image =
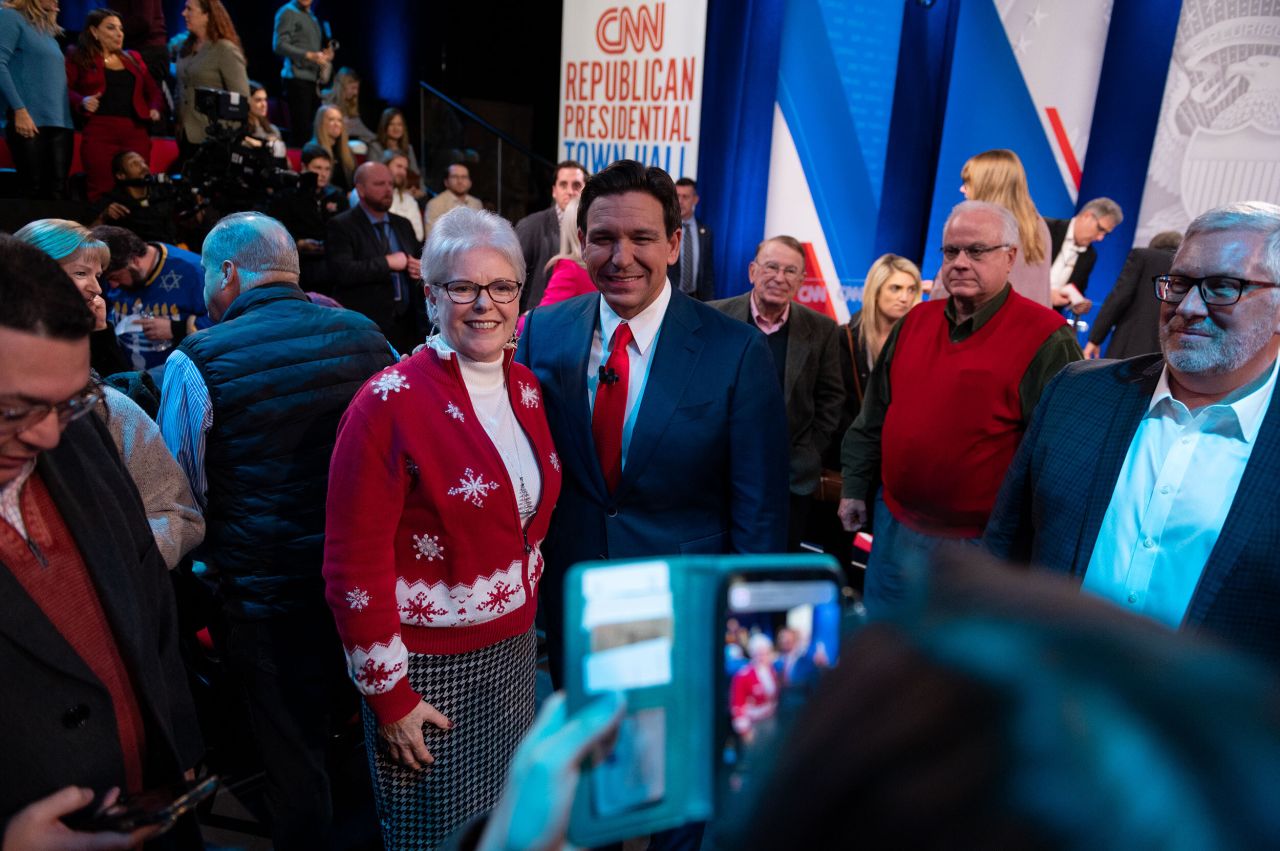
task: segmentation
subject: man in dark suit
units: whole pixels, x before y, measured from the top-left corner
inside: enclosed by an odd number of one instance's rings
[[[354,183],[359,201],[356,207],[329,220],[327,226],[326,247],[334,296],[343,306],[361,313],[374,320],[397,352],[408,353],[425,338],[425,309],[420,278],[420,258],[422,247],[407,219],[389,212],[393,200],[394,184],[390,170],[384,164],[367,162],[356,170]]]
[[[514,226],[526,260],[526,272],[525,285],[522,291],[520,308],[523,313],[539,305],[551,273],[545,268],[548,261],[560,251],[560,224],[566,205],[581,194],[587,177],[586,169],[577,161],[567,160],[557,164],[552,190],[553,204],[547,208],[524,217]]]
[[[782,552],[786,544],[787,504],[786,416],[780,388],[765,340],[759,332],[675,290],[666,279],[666,269],[679,253],[679,215],[673,184],[664,171],[624,159],[592,177],[581,195],[578,219],[587,269],[600,294],[583,295],[530,313],[516,357],[536,372],[547,401],[548,418],[564,469],[564,487],[544,547],[546,569],[540,594],[556,680],[562,672],[562,576],[570,565],[586,559],[635,558],[661,555]]]
[[[1181,241],[1181,234],[1174,230],[1155,235],[1148,248],[1133,248],[1112,290],[1107,296],[1092,328],[1084,352],[1086,358],[1099,358],[1101,343],[1115,330],[1106,353],[1109,358],[1122,359],[1160,351],[1158,334],[1159,324],[1159,303],[1152,292],[1152,278],[1169,272],[1173,257]]]
[[[682,220],[682,239],[680,255],[677,262],[668,267],[668,276],[673,286],[701,301],[709,301],[715,297],[713,240],[710,229],[695,218],[695,209],[699,199],[696,190],[696,181],[686,176],[676,181],[676,189]]]
[[[761,242],[748,271],[753,290],[733,298],[712,302],[710,306],[765,332],[786,405],[790,438],[790,512],[788,548],[798,550],[809,516],[813,493],[820,479],[823,454],[840,419],[844,396],[837,325],[833,320],[793,300],[804,278],[805,263],[802,244],[791,236],[778,236]]]
[[[1097,254],[1094,244],[1100,242],[1119,225],[1123,218],[1123,213],[1119,205],[1109,198],[1101,197],[1087,202],[1077,215],[1068,220],[1051,218],[1045,218],[1051,237],[1051,255],[1050,280],[1053,306],[1057,308],[1070,307],[1072,314],[1081,315],[1092,309],[1092,301],[1083,297],[1092,270],[1096,262]]]
[[[156,545],[137,490],[102,423],[90,414],[101,393],[89,373],[89,336],[94,319],[71,281],[47,255],[10,237],[0,236],[0,401],[0,596],[5,602],[0,624],[0,747],[6,767],[0,774],[0,819],[7,848],[108,847],[109,838],[71,835],[59,820],[115,786],[126,793],[181,781],[203,754],[203,748],[177,642],[177,619],[168,571]],[[193,825],[168,841],[199,847]],[[44,798],[45,805],[14,818],[23,808]],[[109,847],[134,847],[125,836]]]
[[[1162,353],[1118,362],[1087,362],[1069,367],[1046,390],[1001,489],[984,541],[996,555],[1028,561],[1079,578],[1084,589],[1173,628],[1201,629],[1280,664],[1280,577],[1275,554],[1280,548],[1280,506],[1275,485],[1280,478],[1280,398],[1274,394],[1280,335],[1280,206],[1255,201],[1211,210],[1193,221],[1167,275],[1157,285]]]

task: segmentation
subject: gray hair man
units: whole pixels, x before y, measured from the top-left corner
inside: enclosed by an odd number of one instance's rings
[[[1093,246],[1101,241],[1123,221],[1123,213],[1119,204],[1109,198],[1101,197],[1088,201],[1072,219],[1046,218],[1051,240],[1050,283],[1054,307],[1069,307],[1071,312],[1077,315],[1087,313],[1092,307],[1092,301],[1083,296],[1097,258],[1097,251]]]
[[[1077,578],[1085,590],[1170,627],[1205,631],[1280,663],[1280,575],[1274,554],[1280,543],[1280,501],[1274,484],[1280,476],[1280,402],[1275,396],[1280,325],[1280,205],[1252,201],[1211,210],[1192,222],[1167,274],[1155,276],[1152,295],[1160,301],[1160,352],[1120,361],[1091,361],[1069,367],[1046,392],[1004,483],[985,540],[998,556],[1027,560]]]
[[[861,412],[846,434],[842,447],[843,495],[838,512],[847,530],[855,531],[867,523],[869,501],[875,498],[874,542],[867,569],[865,599],[868,612],[874,615],[903,598],[907,565],[945,539],[974,539],[981,536],[1000,484],[1043,389],[1064,365],[1082,357],[1071,329],[1060,315],[1013,292],[1007,278],[1018,255],[1016,220],[1004,206],[968,200],[954,207],[944,226],[940,277],[950,295],[945,302],[929,301],[913,309],[891,330],[867,386]],[[884,484],[878,495],[871,490],[877,480]],[[947,438],[938,440],[938,428],[946,429]]]
[[[353,711],[357,700],[346,676],[341,646],[322,592],[323,535],[329,461],[340,417],[365,379],[393,362],[393,353],[376,324],[355,312],[313,305],[298,286],[298,258],[294,241],[279,221],[258,213],[239,213],[222,219],[206,237],[201,258],[208,309],[218,324],[189,336],[166,364],[159,420],[164,439],[187,473],[208,520],[205,544],[197,553],[218,578],[228,625],[223,653],[246,687],[254,735],[267,771],[267,799],[277,848],[327,847],[333,813],[324,759],[332,711]]]

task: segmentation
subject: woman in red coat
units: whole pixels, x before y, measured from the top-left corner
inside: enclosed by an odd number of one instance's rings
[[[93,201],[113,187],[112,159],[118,152],[133,151],[149,159],[151,146],[147,123],[160,120],[161,91],[137,52],[123,50],[124,31],[120,16],[111,10],[97,9],[89,13],[76,50],[66,58],[66,67],[69,95],[73,112],[84,120],[80,157],[87,172],[89,201]]]

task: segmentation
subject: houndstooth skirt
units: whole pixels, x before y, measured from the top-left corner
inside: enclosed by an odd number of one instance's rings
[[[493,808],[498,801],[514,751],[533,722],[535,711],[535,637],[534,630],[472,652],[454,655],[409,654],[409,681],[416,692],[455,724],[448,732],[427,724],[424,729],[425,742],[436,762],[419,773],[391,761],[377,732],[377,720],[366,704],[363,708],[364,728],[384,845],[388,851],[435,848],[472,817]]]

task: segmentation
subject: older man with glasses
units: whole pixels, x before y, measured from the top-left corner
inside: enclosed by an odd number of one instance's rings
[[[1018,253],[1018,223],[1006,208],[986,202],[966,201],[953,208],[944,228],[940,276],[950,297],[945,301],[932,301],[913,308],[891,331],[869,380],[860,414],[846,434],[842,447],[843,495],[838,512],[847,530],[855,531],[867,524],[868,502],[875,497],[873,549],[866,569],[865,602],[869,613],[876,616],[904,598],[905,572],[944,539],[975,539],[981,536],[1002,480],[1044,388],[1063,366],[1082,357],[1071,330],[1060,315],[1013,292],[1007,280]]]
[[[1280,342],[1280,205],[1250,201],[1207,212],[1192,222],[1167,274],[1154,277],[1154,297],[1160,300],[1160,354],[1073,366],[1047,391],[1005,482],[985,538],[997,555],[1027,560],[1077,578],[1085,590],[1170,627],[1208,631],[1274,662],[1280,661],[1280,574],[1275,568],[1280,529],[1276,483],[1280,478],[1280,411],[1274,398]]]

